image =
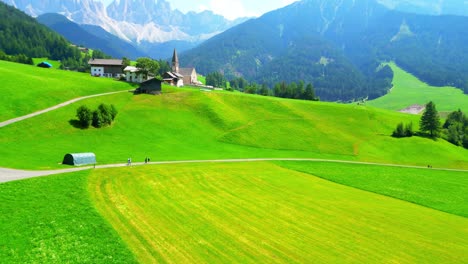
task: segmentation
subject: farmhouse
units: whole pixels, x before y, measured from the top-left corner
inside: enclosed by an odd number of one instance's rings
[[[124,70],[124,72],[126,79],[127,82],[140,83],[142,83],[148,80],[148,76],[141,71],[142,70],[138,68],[133,66],[127,66]]]
[[[88,63],[91,67],[91,75],[93,76],[100,77],[115,78],[119,78],[123,74],[122,69],[123,65],[123,61],[122,60],[112,59],[91,59]]]

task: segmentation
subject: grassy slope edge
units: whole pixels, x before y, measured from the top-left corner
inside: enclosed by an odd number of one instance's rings
[[[135,259],[122,240],[112,228],[107,221],[103,219],[91,202],[87,187],[89,171],[65,174],[0,184],[0,258],[2,263],[126,263],[134,263]]]
[[[132,86],[127,83],[105,78],[99,78],[91,77],[90,74],[50,69],[45,69],[34,66],[2,61],[0,59],[0,90],[2,95],[0,98],[0,121],[4,121],[13,118],[24,115],[53,106],[78,97],[115,91],[132,89]]]
[[[436,104],[438,111],[451,112],[460,109],[466,113],[468,113],[468,95],[463,94],[462,90],[452,87],[434,87],[422,82],[414,76],[400,68],[394,63],[388,63],[394,73],[393,86],[392,90],[386,95],[377,99],[367,102],[368,105],[390,110],[401,110],[415,104],[424,105],[430,101],[432,101]]]
[[[129,156],[135,161],[143,161],[145,157],[151,157],[153,161],[162,160],[217,159],[230,158],[287,158],[296,157],[367,161],[425,166],[429,163],[435,167],[468,168],[468,151],[454,146],[442,140],[435,141],[423,138],[394,139],[390,135],[397,123],[413,121],[416,127],[418,117],[364,106],[359,106],[289,100],[224,92],[205,93],[197,90],[163,87],[163,96],[135,95],[125,93],[91,99],[0,129],[0,166],[6,167],[36,169],[61,168],[60,163],[66,153],[95,152],[99,163],[124,163]],[[75,127],[70,123],[75,117],[76,108],[83,103],[94,109],[99,103],[113,103],[120,113],[111,127],[83,130]]]
[[[351,164],[311,162],[276,162],[276,164],[286,168],[313,175],[330,181],[364,190],[415,203],[420,205],[465,217],[468,217],[468,172],[445,171],[441,171],[430,169],[422,169],[380,166]]]

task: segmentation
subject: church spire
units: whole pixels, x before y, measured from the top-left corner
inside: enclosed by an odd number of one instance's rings
[[[174,51],[172,61],[172,71],[176,73],[179,73],[179,62],[177,52],[175,48]]]

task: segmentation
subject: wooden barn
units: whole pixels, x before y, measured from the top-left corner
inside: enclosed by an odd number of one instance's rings
[[[154,78],[153,78],[151,79],[150,79],[141,83],[140,87],[134,91],[137,93],[152,94],[154,95],[161,94],[162,88],[162,81],[158,79]]]

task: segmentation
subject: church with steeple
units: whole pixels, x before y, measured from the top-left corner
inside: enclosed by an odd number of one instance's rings
[[[165,82],[178,87],[186,85],[198,85],[202,84],[198,81],[196,70],[195,68],[180,68],[179,61],[176,49],[174,49],[172,60],[172,71],[164,74],[163,78]]]

